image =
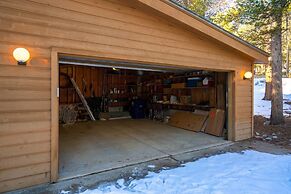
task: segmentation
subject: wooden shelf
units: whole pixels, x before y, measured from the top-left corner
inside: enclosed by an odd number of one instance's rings
[[[144,84],[142,85],[147,87],[154,86],[171,86],[171,84],[158,84],[150,83],[152,84],[148,84],[149,85],[147,86],[147,84]],[[203,88],[207,87],[205,88],[215,87],[213,86],[200,86],[198,87],[184,87],[187,88],[202,88],[203,87]],[[172,87],[167,87],[170,88]],[[182,88],[177,88],[180,89]]]
[[[190,75],[176,76],[170,78],[166,78],[166,79],[170,79],[183,78],[188,78],[203,77],[212,77],[215,75],[209,74],[202,74],[200,75]]]
[[[214,88],[214,86],[203,86],[199,87],[191,87],[177,88],[167,88],[170,89],[205,89]]]
[[[109,98],[112,99],[126,98],[128,98],[130,95],[127,93],[123,93],[125,94],[109,94]]]
[[[129,105],[129,102],[109,102],[108,105],[110,107],[116,107],[121,106],[125,106]]]
[[[153,103],[153,105],[166,107],[170,107],[174,109],[173,107],[188,107],[196,109],[207,110],[212,109],[210,108],[214,108],[214,106],[206,105],[189,104],[184,104],[178,103],[174,104],[168,103],[161,103],[155,102],[157,103]]]
[[[108,84],[111,86],[131,86],[129,87],[133,86],[137,86],[138,85],[134,85],[124,84]]]

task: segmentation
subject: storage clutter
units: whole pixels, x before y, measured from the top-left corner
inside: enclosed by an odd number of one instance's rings
[[[194,71],[177,72],[173,71],[166,72],[133,70],[127,69],[88,67],[72,65],[60,66],[60,105],[79,105],[74,108],[67,108],[62,111],[62,115],[66,115],[68,111],[77,114],[75,121],[71,121],[67,117],[66,122],[76,122],[90,119],[93,115],[96,120],[105,120],[126,118],[137,119],[151,119],[169,123],[174,126],[181,126],[181,128],[188,129],[195,131],[203,131],[201,125],[205,122],[209,121],[212,125],[207,125],[204,132],[219,136],[223,133],[215,128],[221,129],[224,122],[225,113],[223,107],[218,107],[224,111],[212,113],[212,110],[217,108],[218,104],[225,104],[225,102],[219,102],[226,99],[217,98],[217,80],[220,80],[220,73],[216,72],[194,70]],[[196,113],[197,110],[208,111],[211,116],[202,116]],[[168,114],[169,110],[174,111],[181,111],[184,113]],[[70,82],[71,79],[75,80],[76,85],[75,89]],[[76,86],[79,91],[79,95],[75,94]],[[219,83],[220,87],[225,83]],[[64,116],[59,118],[65,118]]]

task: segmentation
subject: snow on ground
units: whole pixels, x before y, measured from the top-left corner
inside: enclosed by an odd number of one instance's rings
[[[271,113],[271,101],[268,101],[262,100],[264,96],[265,92],[265,78],[255,78],[254,85],[255,83],[254,90],[254,114],[257,115],[261,115],[265,117],[269,118]],[[291,101],[291,78],[283,78],[283,96],[284,102],[289,101]],[[283,107],[285,116],[286,115],[291,115],[291,105],[284,103]]]
[[[94,190],[86,190],[81,194],[130,194],[134,193],[145,194],[191,194],[195,193],[200,194],[256,194],[280,193],[291,194],[291,155],[276,155],[252,151],[245,151],[242,153],[228,153],[212,156],[208,158],[203,158],[193,162],[187,163],[181,167],[162,171],[158,173],[151,172],[144,178],[138,180],[134,179],[128,182],[121,179],[114,183],[103,185]]]

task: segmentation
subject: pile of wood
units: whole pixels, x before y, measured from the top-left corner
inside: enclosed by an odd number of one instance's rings
[[[204,111],[202,112],[198,112],[178,111],[176,112],[171,116],[169,124],[173,126],[193,131],[198,132],[205,132],[205,133],[217,136],[222,136],[223,134],[224,125],[225,119],[225,111],[220,109],[216,109],[212,108],[209,112]]]

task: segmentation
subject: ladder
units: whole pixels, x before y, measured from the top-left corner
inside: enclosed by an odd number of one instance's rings
[[[90,107],[89,107],[87,102],[85,98],[81,92],[74,79],[70,77],[70,80],[76,91],[81,100],[83,105],[88,113],[92,121],[95,121],[96,120],[90,109]]]

